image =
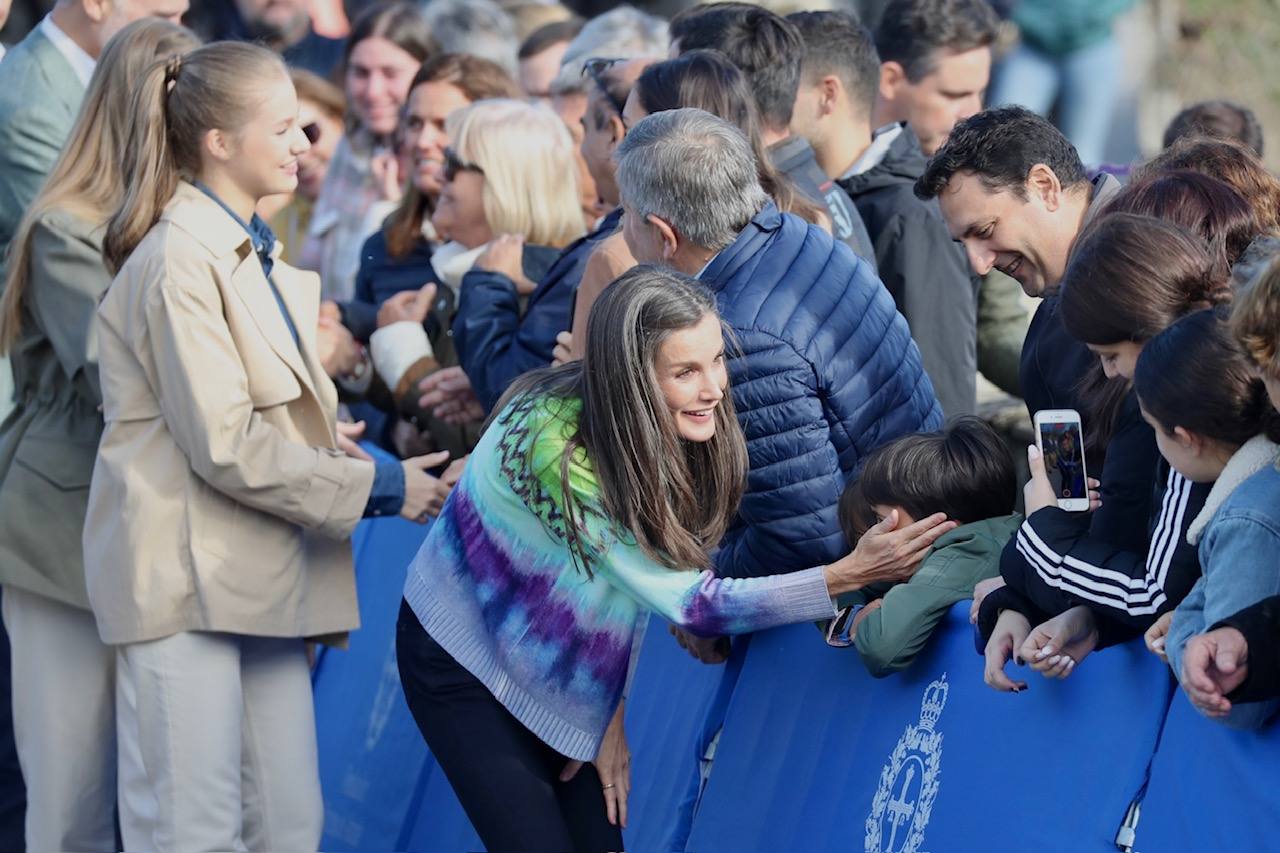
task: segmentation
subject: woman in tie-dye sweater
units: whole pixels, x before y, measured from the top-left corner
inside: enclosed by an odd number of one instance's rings
[[[736,633],[833,616],[832,597],[878,579],[857,553],[828,566],[759,579],[719,579],[712,573],[708,554],[732,519],[744,485],[748,457],[728,391],[721,328],[712,298],[690,279],[673,272],[638,266],[611,285],[593,309],[584,361],[531,374],[516,385],[499,407],[409,571],[398,631],[399,666],[407,700],[429,745],[489,850],[622,849],[618,826],[625,813],[626,761],[605,760],[608,749],[625,752],[619,705],[640,631],[651,610],[696,635]],[[566,782],[560,780],[568,759],[597,762]]]

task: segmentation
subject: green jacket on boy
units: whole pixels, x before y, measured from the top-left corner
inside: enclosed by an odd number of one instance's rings
[[[1016,532],[1023,519],[1017,513],[960,526],[940,538],[926,555],[913,577],[904,583],[874,585],[837,598],[837,608],[869,604],[878,597],[880,606],[866,614],[856,629],[854,644],[871,676],[881,677],[906,669],[923,649],[935,629],[954,604],[972,597],[974,587],[978,582],[999,575],[1000,553]]]

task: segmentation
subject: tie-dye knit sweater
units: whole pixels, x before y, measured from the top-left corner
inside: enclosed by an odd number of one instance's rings
[[[570,487],[582,510],[580,524],[591,558],[591,579],[575,563],[566,542],[559,464],[582,408],[579,400],[525,397],[508,404],[486,431],[409,570],[404,596],[427,632],[539,738],[569,758],[592,761],[624,688],[633,642],[650,609],[696,634],[713,635],[744,632],[834,615],[821,567],[785,575],[751,579],[719,579],[709,571],[675,571],[649,559],[628,535],[622,534],[604,518],[597,481],[583,452],[576,453],[570,467]]]

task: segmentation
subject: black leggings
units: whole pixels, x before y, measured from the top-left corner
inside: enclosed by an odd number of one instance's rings
[[[397,655],[401,681],[408,706],[433,755],[444,772],[489,853],[566,853],[599,853],[623,850],[620,829],[608,823],[601,781],[593,765],[585,765],[568,784],[558,780],[568,759],[541,741],[498,702],[489,690],[428,635],[407,603],[402,601],[397,627]]]

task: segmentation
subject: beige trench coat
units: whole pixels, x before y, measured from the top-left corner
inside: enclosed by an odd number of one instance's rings
[[[114,279],[97,316],[105,428],[94,470],[83,539],[88,593],[103,641],[112,644],[141,642],[191,630],[341,641],[358,623],[349,536],[360,518],[373,484],[374,466],[335,450],[336,391],[314,354],[320,290],[317,277],[276,262],[272,276],[301,336],[296,347],[245,230],[215,202],[193,186],[183,182],[161,217]]]

